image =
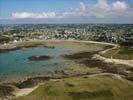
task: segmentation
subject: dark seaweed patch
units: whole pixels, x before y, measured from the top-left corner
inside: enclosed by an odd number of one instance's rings
[[[44,55],[42,56],[31,56],[27,58],[31,61],[39,61],[48,60],[52,58],[49,56]]]
[[[10,86],[6,85],[0,85],[0,98],[5,98],[3,97],[14,95],[12,93],[14,90],[14,88]]]
[[[63,55],[64,58],[69,59],[75,60],[78,59],[91,58],[93,54],[97,53],[97,51],[93,52],[83,52],[75,53],[71,55]]]

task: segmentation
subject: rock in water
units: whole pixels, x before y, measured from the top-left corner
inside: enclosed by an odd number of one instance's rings
[[[39,61],[48,60],[52,58],[49,56],[44,55],[42,56],[31,56],[27,58],[31,61]]]

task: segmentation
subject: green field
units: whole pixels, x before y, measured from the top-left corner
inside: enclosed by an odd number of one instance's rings
[[[133,85],[129,84],[125,79],[124,81],[115,76],[110,74],[106,74],[106,75],[87,76],[74,77],[63,79],[59,79],[52,81],[47,82],[45,85],[42,85],[31,93],[29,95],[15,98],[12,100],[132,100],[133,96]]]
[[[108,58],[112,58],[110,57],[117,59],[122,59],[129,60],[133,59],[133,48],[125,46],[122,46],[115,49],[112,49],[103,54],[100,54],[103,56]]]

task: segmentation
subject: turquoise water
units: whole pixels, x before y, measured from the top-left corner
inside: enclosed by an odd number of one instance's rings
[[[70,48],[65,48],[58,47],[54,48],[29,48],[22,50],[11,51],[9,52],[4,53],[0,53],[0,81],[4,80],[8,80],[16,78],[21,78],[26,76],[35,75],[47,74],[49,72],[57,70],[61,70],[64,66],[64,61],[60,56],[61,54],[65,54],[72,50],[68,49]],[[47,55],[52,57],[52,59],[44,61],[29,61],[28,58],[29,56],[33,56],[34,55]]]

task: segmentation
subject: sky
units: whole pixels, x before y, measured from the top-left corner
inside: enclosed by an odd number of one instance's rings
[[[9,24],[12,23],[132,23],[133,25],[133,0],[0,0],[0,24],[9,23]]]

